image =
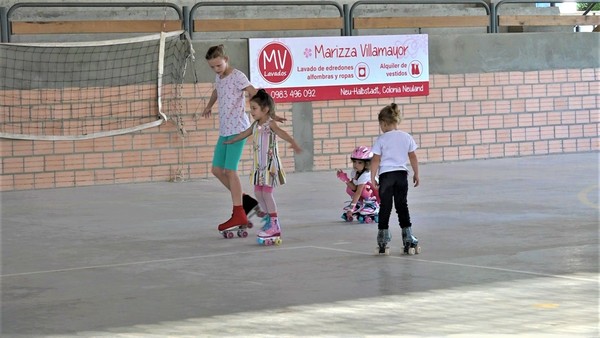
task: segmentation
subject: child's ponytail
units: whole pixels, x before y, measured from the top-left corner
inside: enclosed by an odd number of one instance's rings
[[[275,106],[273,98],[265,91],[267,90],[260,88],[262,89],[258,89],[257,93],[249,100],[256,103],[262,108],[268,108],[268,113],[270,117],[274,117],[275,115]]]
[[[396,103],[392,103],[382,108],[378,116],[379,123],[380,122],[387,124],[400,123],[402,120],[402,115],[400,109],[400,108]]]

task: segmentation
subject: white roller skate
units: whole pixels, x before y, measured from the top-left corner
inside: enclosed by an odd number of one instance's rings
[[[372,222],[378,223],[379,205],[375,199],[371,200],[365,200],[362,205],[362,207],[358,210],[358,214],[357,218],[360,223],[374,223]]]
[[[351,202],[352,201],[350,201],[347,206],[343,208],[343,213],[340,217],[347,222],[351,222],[360,215],[359,211],[362,207],[361,203],[359,201],[353,208]]]
[[[421,248],[418,243],[418,239],[414,236],[413,236],[411,227],[405,227],[407,228],[402,228],[402,233],[404,248],[404,254],[411,255],[419,254],[421,252]]]
[[[282,243],[281,236],[281,230],[279,222],[277,217],[271,217],[270,220],[270,227],[267,229],[258,233],[257,241],[259,245],[263,245],[267,246],[274,245],[279,245]]]
[[[381,255],[389,255],[390,253],[390,247],[386,244],[391,241],[391,234],[388,229],[379,229],[378,232],[377,238],[377,242],[378,246],[376,250],[376,254]]]

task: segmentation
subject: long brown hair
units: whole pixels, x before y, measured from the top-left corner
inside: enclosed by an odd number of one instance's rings
[[[213,46],[209,48],[205,56],[206,61],[207,60],[211,60],[216,58],[221,57],[225,58],[226,56],[224,49],[224,45],[220,43],[220,45]]]

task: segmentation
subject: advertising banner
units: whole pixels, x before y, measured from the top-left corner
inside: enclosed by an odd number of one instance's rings
[[[378,98],[389,97],[426,96],[429,92],[428,36],[424,34],[404,35],[292,38],[249,39],[249,52],[250,80],[255,87],[266,89],[277,102],[287,102]]]

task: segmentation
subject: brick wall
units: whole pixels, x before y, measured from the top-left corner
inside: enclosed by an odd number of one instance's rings
[[[430,75],[430,95],[426,97],[400,98],[394,101],[402,106],[404,118],[400,128],[412,134],[421,148],[417,151],[421,163],[566,153],[598,151],[600,69],[562,69],[540,71],[442,75]],[[218,135],[216,118],[205,119],[199,116],[212,90],[212,83],[183,87],[179,118],[181,128],[170,122],[159,127],[124,135],[77,141],[33,141],[0,139],[1,166],[0,191],[191,179],[211,177],[210,171],[213,147]],[[314,170],[322,171],[348,167],[348,154],[357,144],[371,144],[380,133],[376,115],[382,107],[394,100],[388,99],[313,102],[313,123]],[[278,104],[278,115],[288,118],[284,127],[291,135],[293,122],[290,104]],[[294,171],[294,154],[287,146],[281,143],[284,165],[289,173]],[[250,168],[250,147],[246,147],[240,166],[241,175],[246,176]]]
[[[405,117],[399,128],[411,133],[420,147],[417,152],[420,162],[438,162],[594,151],[599,151],[598,136],[600,85],[600,69],[565,69],[543,71],[442,75],[431,75],[430,95],[425,97],[402,98],[395,100],[402,108]],[[314,120],[315,170],[327,170],[348,165],[348,154],[357,144],[370,144],[379,134],[377,115],[381,107],[390,103],[390,99],[371,100],[316,102]]]

